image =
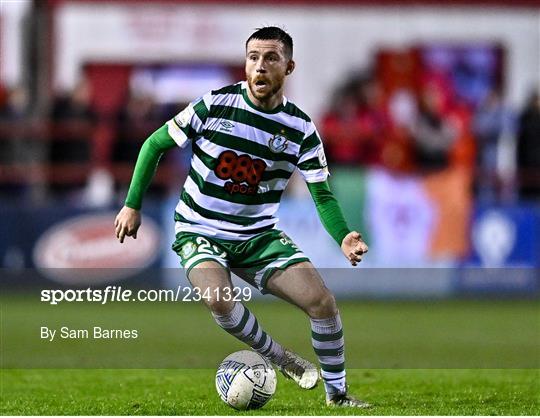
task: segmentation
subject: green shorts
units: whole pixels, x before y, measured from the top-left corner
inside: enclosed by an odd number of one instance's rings
[[[248,240],[244,241],[227,240],[214,238],[190,232],[179,232],[171,248],[180,256],[182,265],[186,270],[187,276],[192,268],[204,261],[213,261],[217,262],[227,269],[232,271],[244,280],[256,287],[263,293],[267,293],[266,288],[267,281],[275,271],[284,269],[293,264],[309,260],[285,233],[276,229],[272,229],[259,234]]]

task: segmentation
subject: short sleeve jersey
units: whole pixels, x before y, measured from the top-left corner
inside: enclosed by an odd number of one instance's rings
[[[282,195],[293,172],[297,167],[307,182],[322,182],[328,178],[328,170],[322,142],[314,124],[308,116],[287,99],[271,112],[263,111],[251,102],[246,91],[247,85],[245,81],[206,94],[193,102],[167,123],[169,134],[180,147],[192,146],[191,166],[176,211],[176,230],[200,233],[218,238],[243,240],[273,227],[278,220],[275,216]]]

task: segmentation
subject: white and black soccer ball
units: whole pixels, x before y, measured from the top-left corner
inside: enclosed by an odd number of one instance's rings
[[[238,410],[256,409],[260,408],[267,403],[275,392],[277,383],[276,374],[270,363],[260,355],[255,352],[247,350],[243,350],[231,354],[224,359],[218,368],[215,380],[217,392],[222,400],[230,406]]]

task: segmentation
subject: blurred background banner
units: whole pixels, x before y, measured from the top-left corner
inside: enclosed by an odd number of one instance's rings
[[[141,229],[142,236],[136,240],[131,239],[121,245],[111,231],[116,213],[111,211],[83,209],[56,204],[51,204],[44,207],[37,208],[0,207],[0,216],[3,220],[0,226],[0,235],[5,238],[0,243],[0,256],[5,284],[9,276],[11,285],[24,285],[25,278],[31,282],[46,283],[45,278],[66,286],[103,285],[123,279],[134,277],[144,269],[161,266],[163,237],[159,208],[146,207],[144,224]],[[160,284],[160,275],[148,275],[148,285]],[[36,273],[17,275],[28,270],[32,267]],[[97,274],[84,275],[90,269],[94,269]],[[102,270],[105,274],[99,274],[98,268]]]
[[[187,281],[170,246],[174,239],[173,211],[189,168],[191,150],[173,149],[163,158],[145,199],[143,228],[136,239],[121,245],[115,241],[113,224],[116,211],[122,206],[139,150],[144,140],[190,101],[210,90],[244,79],[244,42],[255,28],[268,24],[283,26],[294,37],[296,69],[288,80],[286,95],[313,118],[322,136],[329,164],[331,185],[351,228],[361,231],[371,250],[350,281],[327,274],[324,278],[338,295],[357,298],[417,298],[465,295],[499,296],[538,295],[540,250],[540,7],[536,1],[430,2],[344,0],[336,2],[278,1],[278,6],[256,1],[180,1],[21,0],[0,2],[0,267],[4,273],[37,269],[42,284],[82,285],[74,271],[79,268],[117,268],[119,274],[93,278],[92,284],[103,285],[130,280],[168,288]],[[279,212],[279,224],[320,268],[350,270],[337,245],[322,228],[309,193],[299,176],[292,176]]]

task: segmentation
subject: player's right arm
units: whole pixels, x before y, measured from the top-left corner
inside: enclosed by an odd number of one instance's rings
[[[165,151],[176,146],[183,148],[187,146],[191,140],[202,133],[208,116],[211,103],[211,92],[191,103],[183,110],[152,134],[145,142],[142,147],[137,160],[125,204],[118,214],[115,220],[115,230],[117,238],[122,243],[126,235],[136,237],[137,231],[141,223],[140,209],[141,209],[143,196],[153,177],[160,159]]]
[[[165,151],[176,146],[176,142],[169,136],[167,125],[164,125],[153,133],[144,143],[140,150],[124,206],[118,214],[115,220],[115,228],[116,236],[122,244],[125,236],[131,236],[136,239],[137,231],[141,223],[140,208],[141,210],[143,196],[149,185],[157,168],[160,159]]]

